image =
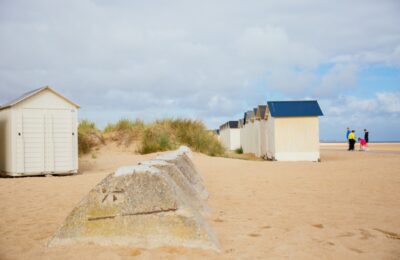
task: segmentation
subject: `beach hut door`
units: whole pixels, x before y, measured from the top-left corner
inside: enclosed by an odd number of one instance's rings
[[[44,129],[45,125],[44,110],[38,109],[23,109],[17,112],[16,123],[16,156],[17,172],[22,174],[37,173],[42,173],[45,169],[45,140]]]
[[[75,168],[74,166],[75,162],[74,157],[75,149],[74,142],[76,138],[72,130],[74,118],[71,114],[71,110],[55,109],[24,109],[17,115],[16,125],[17,155],[16,159],[17,163],[17,172],[26,174],[33,173],[66,173]]]
[[[51,120],[51,140],[47,143],[51,144],[53,152],[51,155],[53,157],[51,161],[53,162],[53,172],[66,173],[75,168],[74,165],[74,157],[75,151],[74,146],[75,134],[76,134],[73,130],[73,123],[74,119],[71,110],[55,110],[49,111]]]

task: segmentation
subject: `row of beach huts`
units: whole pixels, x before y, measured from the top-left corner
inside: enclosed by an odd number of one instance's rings
[[[265,105],[260,105],[255,108],[244,113],[244,117],[234,121],[229,121],[221,125],[219,129],[219,139],[226,149],[230,150],[234,150],[242,148],[243,153],[250,153],[269,160],[286,161],[320,161],[319,142],[319,116],[323,115],[321,108],[316,100],[307,100],[303,101],[270,101]]]
[[[26,93],[18,98],[0,106],[0,175],[11,176],[37,175],[48,174],[72,174],[78,172],[78,133],[77,129],[79,105],[70,100],[50,87],[44,87]],[[237,121],[230,121],[221,125],[219,138],[226,148],[232,150],[242,147],[245,153],[252,153],[260,157],[275,160],[304,160],[319,161],[319,135],[318,118],[322,113],[317,101],[286,101],[284,102],[269,102],[245,113],[243,118]]]

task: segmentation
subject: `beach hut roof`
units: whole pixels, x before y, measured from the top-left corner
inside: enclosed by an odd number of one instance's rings
[[[70,103],[76,107],[77,108],[81,107],[80,106],[68,99],[50,87],[48,86],[44,86],[46,87],[39,88],[25,93],[19,97],[1,106],[0,105],[0,110],[11,107],[37,94],[47,90],[52,92],[66,101]]]
[[[220,126],[220,128],[221,130],[225,128],[238,128],[239,126],[239,122],[237,121],[229,121],[225,123]]]
[[[265,105],[259,105],[258,108],[257,113],[257,117],[259,117],[261,119],[265,119],[266,110],[267,106]]]
[[[316,100],[309,100],[305,101],[271,101],[267,102],[270,112],[273,117],[290,117],[313,116],[323,116],[321,108]]]
[[[228,124],[229,124],[229,128],[238,128],[238,121],[229,121]]]
[[[250,110],[250,111],[245,112],[244,117],[244,123],[245,125],[248,121],[249,120],[253,117],[254,117],[254,112]]]

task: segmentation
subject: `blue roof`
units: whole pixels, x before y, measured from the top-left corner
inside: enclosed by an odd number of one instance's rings
[[[272,117],[292,117],[313,116],[323,116],[321,108],[316,100],[310,100],[308,101],[271,101],[267,102]]]

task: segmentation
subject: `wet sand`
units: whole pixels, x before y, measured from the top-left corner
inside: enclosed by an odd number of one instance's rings
[[[54,177],[0,178],[0,259],[128,259],[136,257],[140,259],[201,259],[254,259],[277,258],[318,259],[399,259],[400,252],[400,155],[396,153],[381,153],[376,151],[400,152],[400,144],[370,144],[371,152],[346,152],[345,144],[323,145],[321,147],[322,162],[271,162],[209,157],[196,153],[193,160],[203,177],[210,196],[208,203],[213,210],[209,222],[217,234],[221,245],[221,253],[185,248],[169,248],[149,249],[87,245],[47,248],[45,244],[72,209],[88,191],[109,173],[119,166],[132,164],[154,157],[154,154],[142,156],[134,154],[131,150],[110,145],[82,158],[80,162],[82,174],[76,176]]]

